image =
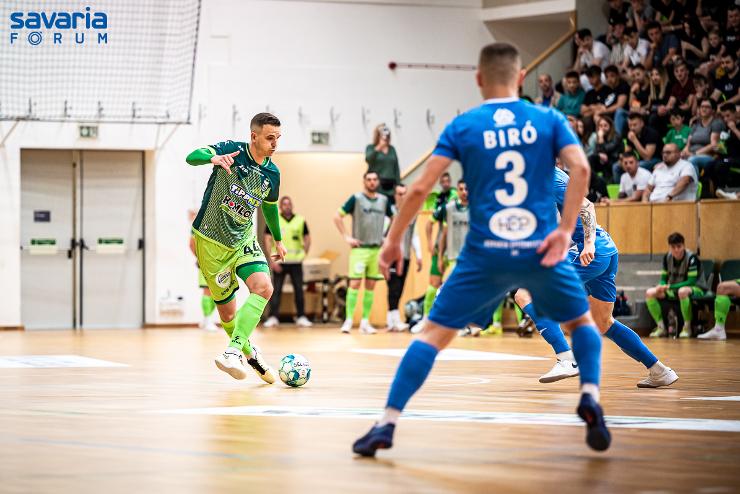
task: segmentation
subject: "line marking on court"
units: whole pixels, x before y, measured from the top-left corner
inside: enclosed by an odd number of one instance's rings
[[[654,276],[661,275],[663,271],[659,270],[639,270],[635,271],[635,274],[639,276]]]
[[[155,411],[151,413],[193,415],[242,416],[315,418],[348,419],[377,419],[383,410],[378,409],[266,406],[241,406],[239,407],[225,407],[161,410]],[[574,414],[534,413],[460,411],[409,410],[403,413],[404,420],[483,423],[502,425],[542,425],[565,426],[583,426],[583,422]],[[608,416],[606,420],[610,427],[632,429],[732,432],[740,433],[740,420],[728,420],[687,418],[620,416]]]
[[[548,358],[501,353],[458,349],[445,349],[440,352],[435,360],[440,361],[517,361],[548,360]],[[402,357],[405,353],[407,349],[352,349],[351,352],[385,356]]]
[[[696,397],[682,398],[680,399],[687,400],[696,400],[719,401],[740,401],[740,396],[725,396],[723,397]]]
[[[17,368],[82,368],[105,367],[127,367],[129,365],[76,355],[23,355],[21,356],[0,356],[0,369]]]

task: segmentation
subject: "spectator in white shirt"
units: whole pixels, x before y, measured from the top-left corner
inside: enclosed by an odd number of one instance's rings
[[[573,70],[580,72],[593,65],[599,65],[603,70],[609,63],[610,49],[603,43],[594,39],[589,29],[582,29],[576,32],[574,40],[578,49],[574,63]]]
[[[696,201],[697,192],[697,177],[695,168],[690,162],[680,158],[680,152],[677,145],[670,142],[663,147],[663,161],[655,166],[645,192],[642,197],[642,202],[692,201]]]
[[[629,65],[634,66],[640,64],[645,66],[647,62],[647,58],[650,48],[650,43],[645,39],[639,37],[638,31],[634,28],[627,28],[624,32],[623,36],[624,56],[622,63],[622,68],[626,70]]]
[[[619,195],[615,202],[640,202],[642,199],[652,176],[648,170],[639,166],[636,156],[630,152],[625,152],[620,156],[621,165],[625,172],[620,178],[619,191]]]

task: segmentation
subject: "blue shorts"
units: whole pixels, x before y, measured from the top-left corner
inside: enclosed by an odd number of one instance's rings
[[[465,246],[458,257],[456,266],[442,287],[428,316],[431,321],[442,326],[454,329],[464,328],[467,324],[472,323],[482,326],[490,319],[491,315],[509,291],[525,287],[531,294],[539,314],[557,322],[572,321],[590,310],[583,284],[571,263],[564,261],[549,269],[541,265],[542,255],[531,255],[515,258],[494,254]]]
[[[569,251],[568,261],[571,263],[581,279],[588,294],[596,299],[605,302],[614,303],[616,300],[616,277],[618,270],[618,253],[603,257],[596,256],[588,266],[581,266],[579,258],[579,252]]]

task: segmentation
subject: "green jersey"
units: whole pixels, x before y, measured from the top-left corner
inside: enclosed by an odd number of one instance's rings
[[[222,155],[240,151],[234,158],[234,163],[231,167],[231,175],[219,166],[214,166],[203,197],[201,208],[193,223],[193,232],[226,248],[232,250],[240,248],[246,240],[254,235],[254,218],[256,209],[264,203],[276,203],[279,197],[280,171],[268,156],[261,165],[253,159],[246,143],[229,140],[207,147],[217,155]]]

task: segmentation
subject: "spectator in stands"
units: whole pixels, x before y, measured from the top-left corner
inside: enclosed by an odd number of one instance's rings
[[[664,28],[670,29],[673,25],[679,24],[686,12],[685,3],[675,0],[652,0],[651,4],[655,11],[655,21],[659,23]]]
[[[614,65],[618,67],[622,67],[626,55],[624,54],[626,45],[623,39],[625,28],[626,19],[619,18],[609,19],[609,27],[607,32],[604,37],[604,42],[610,48],[609,64]]]
[[[639,202],[641,201],[651,177],[651,173],[647,170],[639,166],[636,157],[631,153],[622,153],[621,158],[621,165],[625,173],[622,174],[619,185],[619,193],[618,198],[614,201],[621,202]]]
[[[697,175],[694,166],[689,162],[680,158],[680,152],[677,146],[671,143],[664,146],[662,153],[663,161],[655,166],[645,193],[642,198],[642,202],[692,201],[696,201],[697,192]]]
[[[608,47],[603,43],[593,39],[592,32],[588,29],[581,29],[575,33],[574,41],[577,47],[577,52],[573,67],[573,70],[580,72],[592,66],[598,66],[602,68],[608,65],[610,52]]]
[[[692,79],[690,75],[688,67],[684,61],[679,60],[675,63],[673,71],[675,80],[671,87],[670,96],[666,107],[670,110],[676,107],[687,113],[690,112],[694,101],[694,96],[695,90]]]
[[[727,15],[727,22],[724,37],[725,44],[730,54],[737,59],[739,55],[740,45],[740,8],[736,5],[732,5],[728,8]]]
[[[650,80],[647,76],[644,66],[639,63],[632,68],[632,79],[630,88],[629,105],[630,112],[637,112],[646,117],[650,114],[650,107],[651,87]]]
[[[708,58],[709,52],[709,42],[705,32],[695,17],[684,18],[681,28],[675,32],[680,40],[681,48],[681,54],[683,58],[692,68],[696,68]]]
[[[615,129],[614,122],[608,117],[603,115],[598,118],[596,129],[589,138],[587,149],[591,150],[591,154],[587,154],[592,171],[592,175],[608,173],[611,168],[611,164],[615,162],[618,158],[622,147],[621,137]]]
[[[365,279],[365,290],[362,303],[362,317],[360,325],[360,334],[376,334],[376,329],[370,324],[369,319],[374,299],[374,290],[377,281],[383,278],[379,270],[378,257],[383,240],[385,217],[393,218],[394,212],[390,200],[385,196],[378,193],[379,181],[377,172],[367,171],[363,177],[364,191],[353,194],[336,213],[334,223],[341,235],[351,248],[349,259],[349,288],[347,292],[345,320],[341,328],[342,333],[349,334],[352,328],[354,311],[358,301],[359,289]],[[348,214],[352,215],[352,234],[347,232],[342,218]]]
[[[542,74],[538,76],[538,86],[540,94],[535,100],[536,104],[547,107],[552,107],[556,106],[559,95],[554,89],[552,77],[548,74]]]
[[[690,115],[695,116],[699,114],[699,102],[704,99],[710,97],[711,92],[709,82],[706,77],[701,74],[697,73],[692,76],[692,82],[694,86],[694,95],[690,111]]]
[[[690,295],[702,295],[705,291],[697,285],[700,268],[700,260],[694,253],[686,249],[684,236],[677,232],[671,234],[668,238],[670,249],[663,259],[663,268],[659,285],[646,291],[646,303],[649,311],[657,325],[656,329],[651,333],[650,337],[662,337],[668,334],[667,329],[663,320],[661,307],[658,300],[663,299],[674,300],[678,298],[680,302],[680,309],[685,323],[678,337],[685,338],[691,337],[691,327],[692,313]]]
[[[290,276],[293,288],[296,311],[296,324],[300,327],[309,327],[313,325],[305,315],[303,280],[303,261],[310,247],[311,239],[307,224],[303,217],[294,213],[292,199],[285,195],[280,201],[279,209],[280,209],[279,223],[284,245],[288,251],[283,262],[279,262],[269,257],[274,289],[270,302],[270,316],[263,325],[267,328],[279,326],[278,317],[281,296],[286,274]],[[272,234],[266,226],[263,239],[267,253],[272,253]]]
[[[633,27],[629,27],[625,29],[623,36],[624,56],[622,62],[622,68],[625,69],[630,66],[635,66],[639,64],[645,66],[647,62],[648,55],[650,48],[650,44],[646,39],[640,38],[638,30]]]
[[[615,65],[610,65],[605,69],[606,85],[604,85],[610,89],[610,93],[606,98],[604,102],[604,111],[599,114],[613,119],[615,130],[621,134],[625,131],[626,121],[628,113],[627,109],[630,92],[630,86],[621,78],[619,70]]]
[[[630,3],[623,0],[608,0],[609,10],[607,16],[607,18],[609,25],[613,25],[614,23],[621,22],[626,25],[630,8]]]
[[[565,74],[564,93],[559,96],[556,103],[556,108],[567,116],[579,116],[586,93],[580,85],[579,74],[574,71],[570,71]]]
[[[713,161],[719,149],[718,147],[721,132],[725,131],[725,126],[721,119],[715,117],[715,111],[717,106],[715,101],[710,98],[705,98],[699,104],[699,114],[691,128],[687,144],[681,153],[681,157],[690,161],[696,168],[698,172],[703,168]]]
[[[715,88],[712,98],[716,101],[737,104],[740,100],[740,67],[733,56],[728,53],[721,57],[721,64],[724,71],[724,75],[718,79],[715,84]]]
[[[400,169],[396,149],[390,144],[391,140],[391,131],[384,123],[379,125],[374,129],[373,138],[373,143],[366,146],[366,161],[368,165],[367,171],[377,173],[380,182],[380,186],[378,192],[384,195],[391,201],[393,201],[395,192],[395,187],[400,181]]]
[[[698,339],[707,340],[718,340],[722,341],[726,340],[726,334],[725,327],[726,319],[732,304],[731,297],[736,299],[740,297],[740,278],[733,280],[725,280],[718,284],[716,291],[714,314],[715,324],[712,329],[698,336]]]
[[[623,143],[624,145],[623,151],[634,153],[638,157],[639,166],[651,170],[655,164],[659,161],[658,154],[661,140],[657,132],[651,128],[645,125],[644,118],[641,114],[634,112],[629,114],[628,123],[629,130]],[[613,179],[614,183],[618,183],[622,173],[622,169],[619,163],[615,163],[612,168],[613,172]]]
[[[650,4],[649,0],[632,0],[631,5],[627,13],[628,22],[627,26],[635,28],[640,35],[644,34],[647,25],[654,20],[655,12]],[[646,62],[641,62],[647,66]]]
[[[735,104],[731,103],[726,103],[720,106],[721,115],[727,130],[720,134],[720,147],[724,154],[706,167],[702,175],[701,180],[704,185],[703,197],[713,197],[715,193],[719,197],[729,199],[737,199],[737,194],[721,190],[728,186],[736,186],[740,180],[737,173],[733,173],[732,169],[740,168],[740,131],[738,127],[738,116]]]
[[[677,109],[671,110],[670,119],[671,127],[667,134],[663,139],[663,144],[674,144],[681,150],[685,149],[691,129],[691,128],[684,123],[684,113]]]
[[[672,34],[664,35],[660,23],[653,21],[647,25],[646,29],[650,43],[650,49],[648,53],[647,63],[650,68],[655,67],[665,67],[673,63],[675,57],[679,55],[680,44],[677,38]]]
[[[708,39],[709,46],[708,51],[707,60],[698,67],[697,72],[698,72],[706,77],[714,77],[715,71],[721,64],[721,57],[726,53],[730,53],[727,49],[723,41],[722,35],[719,29],[715,29],[709,32]]]
[[[419,272],[422,268],[422,257],[419,237],[415,230],[416,226],[416,217],[411,223],[404,234],[403,241],[401,246],[403,254],[403,270],[401,274],[396,271],[395,266],[391,266],[390,271],[390,277],[387,282],[388,288],[388,300],[387,329],[392,332],[399,331],[406,331],[410,326],[402,320],[398,307],[403,290],[410,265],[411,253],[413,249],[416,261],[416,271]],[[395,206],[400,209],[406,193],[407,189],[404,184],[399,184],[396,188]]]
[[[667,106],[670,96],[668,77],[667,73],[663,67],[650,69],[650,115],[648,118],[649,126],[661,133],[665,129],[670,111]]]
[[[590,130],[601,113],[607,112],[607,99],[610,105],[615,105],[615,100],[614,91],[610,87],[603,84],[601,77],[602,70],[599,66],[593,65],[586,70],[588,81],[592,88],[586,94],[581,109],[581,113],[586,129]]]

